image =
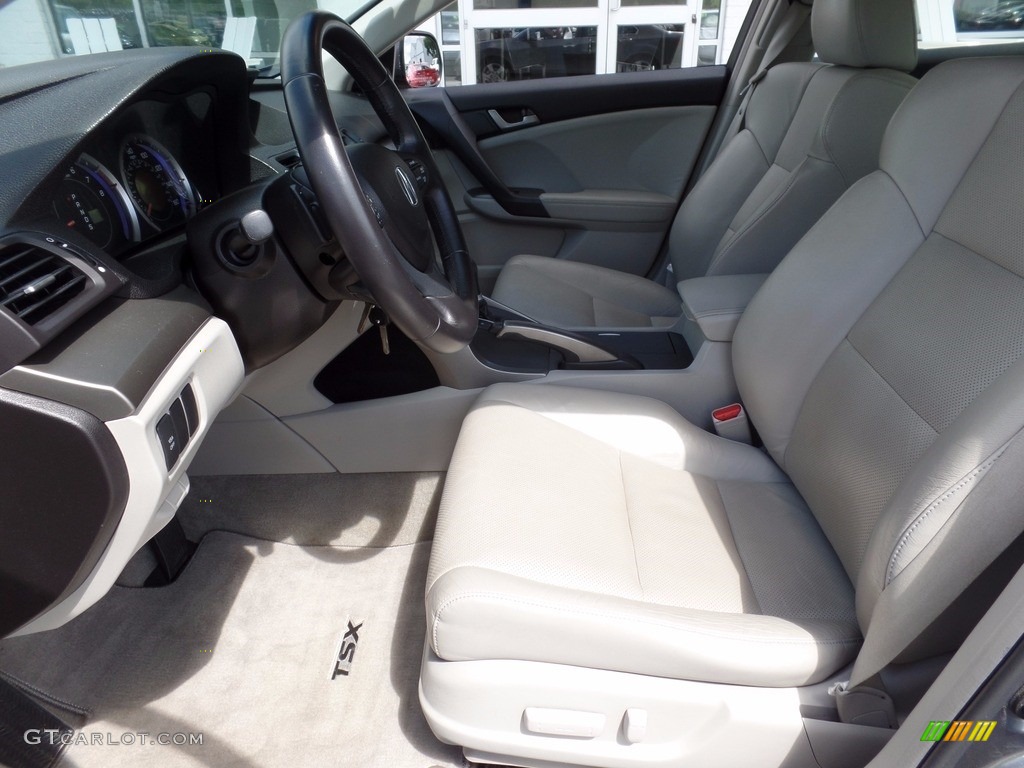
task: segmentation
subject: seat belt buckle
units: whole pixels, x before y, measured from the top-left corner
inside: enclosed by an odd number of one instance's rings
[[[894,703],[891,698],[884,690],[866,685],[850,686],[848,681],[836,683],[828,689],[828,693],[835,698],[840,721],[844,723],[890,729],[898,728],[898,720]]]
[[[749,421],[745,410],[740,403],[735,403],[712,410],[712,423],[716,433],[720,436],[727,439],[752,445],[752,435]]]

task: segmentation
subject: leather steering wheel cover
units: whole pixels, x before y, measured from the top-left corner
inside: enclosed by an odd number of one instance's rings
[[[293,132],[307,173],[327,221],[364,284],[404,334],[439,352],[455,352],[467,345],[477,329],[478,312],[475,274],[458,225],[457,217],[427,145],[403,97],[384,67],[358,34],[337,16],[323,11],[312,11],[294,19],[283,37],[281,65],[284,95]],[[322,66],[323,50],[337,58],[363,90],[402,155],[413,155],[426,166],[429,182],[423,196],[432,229],[440,247],[445,273],[415,274],[381,228],[350,163],[330,107]]]

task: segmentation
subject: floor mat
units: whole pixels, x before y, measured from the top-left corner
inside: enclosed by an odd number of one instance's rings
[[[142,765],[271,768],[278,766],[339,766],[415,768],[462,765],[460,750],[437,742],[424,721],[417,699],[417,679],[425,628],[423,594],[430,542],[383,548],[316,547],[274,543],[223,531],[206,534],[189,566],[172,586],[147,589],[115,587],[98,605],[59,630],[0,642],[0,669],[17,682],[37,688],[54,701],[91,712],[67,754],[69,764],[113,768]],[[147,742],[167,733],[171,742],[202,737],[202,744],[141,745],[143,732]]]
[[[291,475],[198,476],[191,478],[191,491],[176,514],[189,538],[196,541],[211,530],[225,530],[270,540],[305,545],[324,545],[380,547],[414,543],[432,538],[444,477],[442,472],[359,474],[328,473]]]

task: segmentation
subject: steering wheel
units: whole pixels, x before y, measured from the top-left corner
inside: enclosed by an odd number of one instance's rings
[[[323,11],[310,11],[296,18],[285,32],[280,50],[284,98],[300,156],[324,215],[357,274],[374,299],[407,336],[442,354],[460,350],[470,342],[478,325],[478,293],[475,272],[454,209],[428,145],[397,85],[358,33],[336,15]],[[361,89],[382,122],[396,150],[370,143],[345,147],[331,111],[323,75],[322,54],[325,50],[341,63]]]

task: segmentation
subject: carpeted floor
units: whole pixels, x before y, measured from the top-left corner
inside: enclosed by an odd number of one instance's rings
[[[388,540],[384,546],[299,545],[254,538],[246,528],[299,531],[306,525],[297,506],[291,516],[259,514],[234,518],[240,532],[207,532],[188,567],[172,585],[156,588],[115,587],[100,603],[59,630],[0,642],[0,669],[6,678],[38,690],[89,738],[100,733],[104,744],[72,744],[62,765],[114,768],[143,765],[273,768],[277,766],[335,766],[407,768],[462,765],[461,751],[436,741],[422,717],[416,695],[425,624],[422,594],[431,544],[422,539],[436,507],[432,490],[396,513],[402,520],[381,521],[362,532],[368,542]],[[202,733],[202,746],[124,746],[123,734]],[[347,675],[338,673],[337,660],[349,628],[357,628],[358,641]],[[313,538],[353,528],[328,526]],[[195,523],[192,513],[184,515],[187,528]]]

